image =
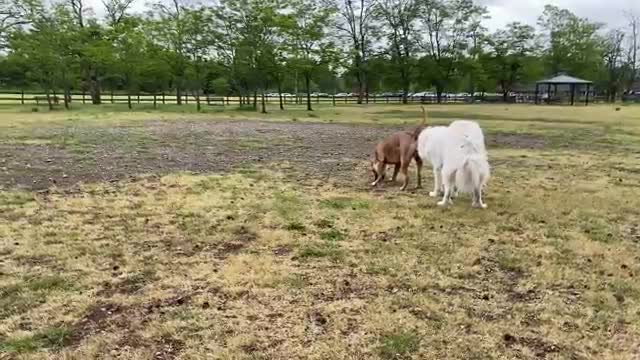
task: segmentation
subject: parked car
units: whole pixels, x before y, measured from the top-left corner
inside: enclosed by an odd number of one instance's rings
[[[413,94],[413,97],[419,98],[428,97],[433,97],[436,95],[432,92],[418,92]]]
[[[348,94],[343,92],[341,93],[336,94],[333,96],[338,97],[347,97],[351,95]]]

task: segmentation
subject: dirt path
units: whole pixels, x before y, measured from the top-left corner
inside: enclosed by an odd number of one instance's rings
[[[100,127],[50,128],[34,131],[33,139],[36,144],[0,144],[0,188],[24,188],[34,190],[45,189],[52,186],[67,187],[82,182],[115,181],[142,174],[165,174],[177,171],[189,171],[199,173],[224,172],[243,167],[283,162],[289,162],[296,171],[292,172],[299,179],[330,179],[345,184],[353,183],[353,172],[358,171],[366,175],[366,160],[374,144],[389,133],[407,128],[341,124],[280,123],[248,121],[151,121],[134,126]],[[506,137],[503,145],[512,146],[514,139]],[[489,145],[499,143],[500,139],[488,137]]]

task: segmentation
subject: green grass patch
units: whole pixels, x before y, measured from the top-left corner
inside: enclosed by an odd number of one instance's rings
[[[346,197],[337,197],[333,198],[320,200],[320,206],[326,208],[338,210],[350,209],[354,210],[367,209],[370,207],[370,202],[366,200],[354,199]]]
[[[381,344],[379,348],[379,355],[384,359],[401,359],[410,358],[412,354],[418,351],[420,344],[420,338],[416,333],[408,331],[403,331],[384,335],[380,340]]]
[[[345,239],[346,235],[341,231],[337,229],[329,229],[329,230],[321,232],[319,237],[323,240],[333,242],[341,241]]]
[[[35,201],[33,193],[17,191],[0,191],[0,206],[21,206],[29,203]]]
[[[296,221],[290,221],[285,227],[286,230],[291,231],[299,232],[303,232],[306,230],[306,226],[300,222]]]
[[[332,243],[325,243],[323,244],[308,244],[304,246],[298,251],[297,258],[302,259],[324,258],[328,258],[333,261],[340,261],[344,258],[344,254],[342,250],[336,245]]]
[[[296,219],[301,213],[305,208],[305,203],[300,194],[291,192],[281,192],[274,195],[274,198],[272,204],[273,207],[280,217],[286,220]]]
[[[62,277],[55,275],[26,278],[15,284],[0,287],[0,319],[4,319],[14,315],[22,313],[45,302],[49,293],[53,291],[64,290],[66,291],[74,289],[72,283]]]
[[[72,332],[68,329],[63,327],[54,327],[43,330],[37,332],[32,335],[23,337],[0,340],[0,352],[11,353],[28,353],[46,349],[51,350],[56,350],[64,347]]]

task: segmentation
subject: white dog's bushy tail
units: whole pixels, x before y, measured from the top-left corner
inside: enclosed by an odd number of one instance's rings
[[[475,190],[481,189],[487,182],[490,176],[490,167],[487,158],[486,153],[478,152],[477,148],[470,138],[465,137],[463,146],[465,155],[462,165],[456,172],[455,183],[458,190],[465,193],[471,193]]]

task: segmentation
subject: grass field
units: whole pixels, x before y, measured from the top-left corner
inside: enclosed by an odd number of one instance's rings
[[[297,108],[265,114],[231,110],[193,113],[176,108],[127,112],[118,107],[78,107],[72,112],[30,112],[30,108],[0,107],[0,359],[513,359],[639,359],[640,351],[640,107],[557,107],[465,105],[428,107],[431,124],[445,124],[456,118],[477,119],[485,130],[493,174],[486,193],[487,210],[470,209],[470,199],[464,195],[446,210],[426,195],[432,185],[430,169],[425,169],[425,189],[400,192],[398,183],[370,190],[366,159],[374,143],[393,130],[409,128],[421,120],[418,106],[379,106],[321,106],[313,114]]]

